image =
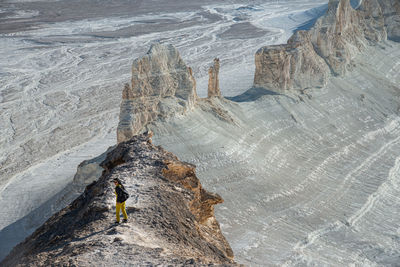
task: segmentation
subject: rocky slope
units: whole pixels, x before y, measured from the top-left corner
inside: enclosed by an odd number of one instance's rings
[[[254,87],[263,87],[278,92],[283,92],[289,89],[305,89],[311,87],[323,87],[326,83],[328,74],[336,75],[343,75],[353,68],[353,59],[369,45],[386,40],[388,30],[390,36],[395,39],[396,20],[399,15],[398,2],[390,1],[367,0],[363,1],[357,10],[353,9],[348,0],[330,0],[326,14],[319,18],[311,29],[307,32],[297,32],[291,37],[286,45],[272,46],[263,47],[257,51],[255,58],[256,66],[254,81]],[[387,24],[385,28],[385,21],[394,21]],[[389,8],[395,12],[388,13]]]
[[[1,266],[95,266],[158,265],[200,265],[204,264],[235,265],[232,250],[222,234],[219,225],[214,216],[214,205],[222,202],[222,198],[203,189],[195,173],[195,166],[178,160],[173,154],[151,144],[151,134],[146,133],[121,143],[113,150],[108,153],[101,166],[105,169],[100,179],[87,186],[85,192],[68,206],[53,216],[22,243],[15,247],[9,255],[1,262]],[[115,215],[115,199],[112,182],[115,177],[122,180],[131,196],[127,203],[129,222],[121,225],[114,225]],[[133,207],[133,198],[137,201]]]

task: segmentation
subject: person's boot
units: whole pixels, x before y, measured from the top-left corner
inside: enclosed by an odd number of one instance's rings
[[[123,223],[126,223],[128,220],[127,219],[123,219]]]

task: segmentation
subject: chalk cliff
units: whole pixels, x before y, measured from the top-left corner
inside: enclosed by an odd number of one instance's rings
[[[193,108],[196,102],[197,97],[196,90],[196,83],[191,68],[186,65],[181,58],[178,51],[171,45],[166,45],[154,44],[150,49],[146,55],[134,61],[132,67],[132,74],[131,85],[126,84],[122,94],[122,100],[120,114],[120,118],[117,133],[117,141],[121,142],[129,139],[134,135],[143,130],[148,123],[160,117],[167,117],[177,113],[182,113]]]
[[[255,57],[256,67],[253,86],[266,88],[278,92],[282,92],[288,89],[304,89],[310,87],[321,87],[325,85],[329,75],[343,75],[353,68],[353,59],[368,46],[387,39],[387,30],[392,39],[396,39],[396,33],[398,29],[396,22],[399,14],[398,1],[392,1],[364,0],[357,10],[353,9],[348,0],[329,0],[327,13],[319,18],[311,29],[306,32],[302,31],[296,32],[285,45],[266,46],[259,49]],[[394,11],[390,14],[388,10]]]
[[[178,160],[174,155],[151,143],[151,134],[145,133],[120,144],[113,150],[108,153],[106,159],[100,164],[104,169],[102,176],[86,188],[85,192],[68,206],[53,216],[22,243],[15,247],[0,266],[100,266],[169,265],[180,265],[219,264],[227,266],[235,265],[232,250],[222,234],[219,225],[214,216],[214,205],[223,201],[219,195],[207,192],[201,185],[195,174],[195,166]],[[128,223],[114,225],[115,196],[111,181],[115,178],[121,179],[132,196],[127,202]]]
[[[292,36],[286,44],[263,47],[258,50],[255,57],[255,64],[256,66],[254,82],[254,87],[261,87],[272,88],[280,92],[290,89],[301,89],[311,87],[323,87],[326,83],[329,75],[329,69],[323,59],[317,55],[313,48],[309,33],[305,31],[298,31]]]

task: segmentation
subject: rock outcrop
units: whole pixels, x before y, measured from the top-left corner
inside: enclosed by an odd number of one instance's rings
[[[396,0],[378,0],[380,5],[381,5],[384,18],[385,25],[387,32],[388,39],[393,41],[400,42],[400,1]]]
[[[195,174],[195,166],[180,161],[172,154],[159,147],[152,145],[149,134],[142,134],[120,144],[109,153],[101,165],[105,169],[99,180],[87,186],[85,192],[68,206],[53,216],[22,243],[15,247],[9,255],[1,262],[1,266],[115,266],[196,265],[235,265],[232,250],[222,234],[219,225],[214,216],[214,205],[222,202],[221,197],[204,190]],[[127,202],[128,224],[114,225],[115,196],[111,181],[115,178],[121,179],[132,196]]]
[[[191,68],[186,66],[176,49],[171,45],[165,45],[157,44],[152,46],[144,57],[135,60],[132,66],[132,74],[131,85],[127,84],[123,90],[120,117],[117,133],[117,138],[118,142],[122,142],[143,131],[147,124],[159,117],[167,117],[177,113],[181,113],[193,108],[197,100],[196,87],[196,83]]]
[[[384,18],[384,14],[381,6],[377,0],[368,0],[366,1],[362,1],[358,9],[360,16],[362,17],[361,24],[364,34],[364,38],[370,42],[370,45],[387,39],[387,32],[385,28]]]
[[[279,92],[289,89],[305,89],[309,87],[320,87],[325,85],[329,72],[334,75],[343,75],[352,69],[354,57],[358,55],[367,46],[387,39],[387,31],[392,32],[388,35],[395,40],[398,30],[399,1],[386,1],[383,5],[383,0],[364,0],[356,11],[350,4],[350,0],[329,0],[327,13],[319,18],[308,32],[298,31],[291,37],[286,45],[279,45],[262,47],[255,55],[256,69],[254,79],[254,87],[262,87]],[[388,13],[390,9],[394,13]]]
[[[317,20],[317,21],[310,31],[312,42],[316,51],[326,62],[334,75],[341,75],[345,74],[353,57],[357,55],[364,45],[362,39],[363,33],[360,24],[361,16],[351,6],[349,0],[330,0],[328,6],[328,10],[326,14]]]
[[[213,66],[210,67],[208,73],[209,73],[208,90],[208,98],[215,97],[221,97],[221,94],[219,84],[219,71],[220,65],[219,60],[220,59],[216,58],[214,60]]]
[[[329,75],[329,69],[323,59],[317,55],[313,48],[309,33],[305,31],[298,31],[293,35],[285,45],[266,46],[258,50],[255,56],[255,64],[256,66],[254,82],[254,87],[261,87],[272,88],[276,91],[282,92],[289,89],[301,89],[311,87],[323,87],[326,83]]]

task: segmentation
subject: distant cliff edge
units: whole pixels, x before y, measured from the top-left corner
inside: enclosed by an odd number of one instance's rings
[[[262,87],[276,92],[283,93],[288,90],[300,90],[325,86],[330,75],[344,75],[354,67],[353,59],[369,45],[374,45],[389,38],[394,41],[400,41],[400,2],[395,0],[364,0],[357,9],[353,9],[349,0],[329,0],[327,13],[319,18],[311,29],[307,31],[298,31],[288,40],[287,44],[261,47],[257,52],[255,56],[256,69],[254,79],[254,87]]]

